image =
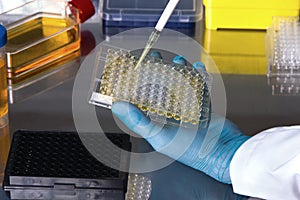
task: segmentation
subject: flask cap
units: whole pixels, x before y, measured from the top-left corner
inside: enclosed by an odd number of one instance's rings
[[[95,14],[95,9],[93,3],[92,4],[91,0],[72,0],[68,3],[75,7],[79,10],[79,14],[80,22],[82,23],[88,19]]]

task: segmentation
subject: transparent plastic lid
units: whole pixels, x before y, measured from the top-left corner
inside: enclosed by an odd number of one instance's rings
[[[137,0],[103,0],[99,10],[101,16],[103,20],[110,21],[129,21],[152,22],[156,22],[159,18],[163,11],[169,0],[151,0],[153,1]],[[169,20],[169,22],[173,22],[188,23],[196,22],[202,19],[202,0],[183,0],[185,1],[180,1],[172,15]]]

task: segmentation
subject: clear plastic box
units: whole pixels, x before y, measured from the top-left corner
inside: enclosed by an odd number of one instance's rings
[[[268,64],[268,76],[272,77],[273,76],[299,76],[300,79],[300,24],[299,17],[274,17],[272,25],[267,31],[266,42],[267,58]]]
[[[69,4],[64,0],[57,0],[53,1],[45,0],[40,0],[36,1],[32,1],[14,9],[0,14],[0,23],[4,25],[8,32],[8,42],[6,46],[7,63],[8,71],[8,78],[13,85],[50,67],[53,62],[58,63],[59,60],[65,60],[68,56],[73,58],[72,54],[80,49],[80,43],[79,10]]]
[[[99,9],[100,15],[103,21],[103,26],[114,26],[131,27],[135,27],[154,26],[158,20],[164,9],[169,0],[151,0],[153,1],[137,0],[134,1],[130,0],[103,0],[99,5]],[[196,22],[201,20],[203,15],[202,0],[183,0],[185,1],[180,1],[175,10],[170,18],[168,23],[166,27],[183,27],[181,28],[193,27]]]
[[[269,83],[272,87],[272,95],[282,95],[289,96],[300,95],[300,17],[274,17],[272,25],[268,28],[267,33],[266,40],[266,44],[268,67],[268,78]]]

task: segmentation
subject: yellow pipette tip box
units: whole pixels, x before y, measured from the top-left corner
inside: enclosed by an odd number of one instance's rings
[[[214,30],[221,29],[267,29],[268,26],[271,25],[273,16],[298,16],[300,8],[300,0],[288,0],[283,2],[282,0],[264,0],[266,1],[258,0],[247,1],[235,0],[204,0],[203,3],[205,7],[206,19],[206,28]]]

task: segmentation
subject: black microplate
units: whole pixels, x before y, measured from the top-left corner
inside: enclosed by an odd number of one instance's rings
[[[11,183],[11,177],[30,177],[34,179],[34,177],[43,178],[62,179],[101,180],[105,180],[102,183],[103,188],[114,190],[114,189],[123,190],[125,195],[127,184],[127,173],[109,167],[103,164],[90,154],[81,141],[79,135],[75,132],[45,131],[33,131],[21,130],[14,133],[13,139],[5,172],[4,182],[3,184],[4,188],[11,187],[16,183]],[[105,134],[110,141],[119,147],[125,150],[130,150],[129,135],[112,133],[110,134]],[[105,184],[107,180],[114,180],[106,185]],[[111,185],[117,182],[117,186]],[[116,155],[116,159],[120,158]]]

